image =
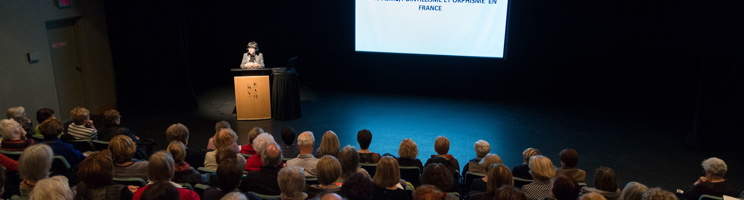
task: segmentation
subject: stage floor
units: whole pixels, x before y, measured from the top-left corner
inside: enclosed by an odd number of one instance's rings
[[[555,165],[560,165],[558,153],[565,148],[576,148],[580,155],[579,168],[587,170],[587,183],[592,186],[594,170],[600,166],[612,167],[618,175],[620,188],[630,181],[637,181],[652,187],[659,187],[671,191],[685,188],[703,175],[700,163],[703,159],[714,156],[721,158],[728,163],[729,172],[726,177],[737,194],[744,189],[741,157],[737,151],[686,151],[683,146],[689,124],[666,121],[661,122],[649,121],[648,117],[608,110],[584,107],[580,105],[565,106],[525,104],[518,102],[449,98],[325,91],[302,88],[302,118],[284,121],[278,120],[236,121],[232,112],[235,105],[232,86],[225,86],[210,90],[199,95],[200,111],[189,113],[154,114],[141,111],[123,112],[122,125],[130,127],[138,136],[153,138],[159,143],[158,150],[166,147],[164,132],[169,125],[175,123],[184,123],[191,131],[189,148],[205,148],[208,140],[214,133],[214,123],[221,120],[229,121],[240,137],[239,143],[244,144],[244,137],[252,127],[258,126],[272,133],[280,143],[279,132],[286,127],[292,127],[298,132],[311,131],[315,134],[317,146],[323,133],[328,130],[332,130],[339,135],[342,147],[348,144],[357,147],[356,132],[362,129],[368,129],[374,134],[370,150],[376,152],[397,154],[398,145],[403,138],[412,138],[419,146],[419,158],[424,162],[434,153],[433,142],[436,136],[445,136],[451,140],[450,152],[463,165],[475,156],[473,145],[479,138],[488,141],[492,148],[491,152],[499,155],[507,166],[512,167],[522,164],[521,152],[528,147],[535,147],[552,160]]]

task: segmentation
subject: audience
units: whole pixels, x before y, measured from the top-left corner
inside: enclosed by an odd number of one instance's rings
[[[596,169],[594,177],[594,187],[583,187],[581,190],[582,194],[584,193],[588,193],[592,192],[600,194],[608,200],[617,200],[621,193],[621,192],[618,186],[617,180],[617,176],[612,168],[606,167],[601,166]]]
[[[347,177],[346,181],[340,189],[339,194],[347,199],[352,200],[371,200],[375,185],[370,177],[364,174],[360,173],[353,173]]]
[[[129,129],[120,125],[121,123],[121,117],[120,113],[116,110],[109,110],[103,113],[103,117],[104,125],[104,129],[99,131],[99,140],[106,141],[110,140],[114,137],[118,135],[125,135],[129,137],[138,144],[140,138],[138,137]]]
[[[14,120],[10,119],[2,119],[0,122],[0,136],[2,136],[2,140],[0,143],[0,149],[10,151],[22,151],[30,145],[34,144],[34,140],[29,139],[26,137],[27,133],[23,128],[21,124]]]
[[[676,200],[678,199],[674,194],[670,192],[657,187],[658,188],[652,188],[646,191],[643,195],[642,200]]]
[[[148,189],[143,191],[141,196],[133,199],[146,200],[178,200],[182,198],[177,187],[170,183],[166,182],[158,182],[160,183],[155,183],[148,185]],[[188,197],[184,199],[189,199]]]
[[[204,168],[211,170],[216,170],[218,165],[216,158],[216,152],[221,149],[229,148],[237,151],[238,147],[237,142],[237,135],[232,129],[226,128],[222,128],[214,137],[214,145],[219,150],[213,151],[206,153],[204,161]],[[237,160],[242,162],[245,158],[240,154],[236,154],[235,156]]]
[[[480,169],[475,169],[471,170],[471,171],[479,173],[483,173],[483,174],[487,173],[487,169],[489,165],[490,166],[494,164],[502,164],[502,160],[501,157],[496,154],[491,154],[489,153],[479,162],[477,166],[479,166]],[[472,165],[475,166],[477,165]],[[482,171],[479,170],[484,170]]]
[[[305,176],[302,169],[299,167],[287,166],[289,167],[282,168],[279,172],[277,179],[278,184],[281,191],[280,198],[283,200],[304,200],[308,198],[308,194],[304,192],[305,188]]]
[[[249,199],[244,193],[238,192],[232,192],[227,194],[222,198],[219,200],[249,200]],[[249,198],[252,199],[254,198]]]
[[[445,193],[439,189],[435,186],[431,185],[421,185],[420,187],[416,188],[416,189],[413,193],[413,199],[416,200],[457,200],[460,198],[452,198],[452,195],[447,195],[449,194]]]
[[[248,138],[248,144],[241,146],[241,148],[240,153],[249,155],[250,156],[256,155],[257,153],[254,148],[253,143],[253,142],[258,135],[262,133],[265,133],[264,130],[259,127],[255,127],[249,131],[247,136]]]
[[[579,156],[578,152],[574,149],[563,149],[559,154],[561,161],[561,168],[557,169],[556,174],[563,174],[569,177],[574,179],[576,182],[581,183],[585,182],[586,175],[585,171],[577,168]]]
[[[340,151],[338,159],[341,165],[342,173],[338,181],[343,183],[346,178],[350,175],[354,173],[362,173],[371,178],[368,172],[364,169],[360,167],[359,163],[359,155],[354,147],[350,146],[346,146]]]
[[[592,192],[591,193],[587,193],[580,196],[579,199],[580,200],[608,200],[605,197],[600,194]]]
[[[167,150],[172,156],[174,160],[174,174],[173,181],[179,183],[188,183],[192,184],[201,183],[206,183],[208,179],[205,174],[201,174],[195,169],[190,166],[189,163],[185,162],[185,145],[179,141],[173,141],[168,145]]]
[[[149,162],[147,161],[142,161],[134,160],[133,157],[136,150],[136,144],[128,136],[124,135],[120,135],[113,137],[109,144],[108,149],[111,153],[114,165],[114,177],[121,178],[127,178],[132,177],[141,178],[147,181],[147,170]]]
[[[271,143],[265,144],[264,150],[260,150],[260,146],[258,153],[260,153],[261,159],[265,166],[261,166],[259,170],[255,171],[251,171],[246,174],[245,181],[246,184],[241,185],[241,191],[251,191],[259,194],[270,195],[280,195],[281,192],[279,188],[277,180],[279,171],[281,168],[282,157],[280,147],[274,142]],[[260,134],[257,140],[261,138]],[[245,189],[243,189],[243,185],[245,185]],[[269,137],[273,137],[269,135]]]
[[[189,132],[188,128],[184,125],[180,123],[176,123],[168,127],[166,131],[166,138],[168,143],[175,141],[179,141],[183,143],[186,147],[186,151],[185,162],[189,163],[192,167],[196,168],[203,167],[205,160],[205,154],[202,152],[188,148]]]
[[[637,182],[628,182],[624,188],[623,187],[622,192],[618,199],[619,200],[641,200],[643,196],[644,193],[648,190],[647,186]]]
[[[419,168],[421,173],[423,170],[423,165],[421,161],[417,158],[418,154],[418,150],[417,145],[412,139],[407,138],[403,139],[399,146],[398,152],[399,156],[396,163],[399,163],[399,166],[415,166]]]
[[[264,165],[262,157],[267,147],[273,144],[277,144],[273,136],[268,133],[261,133],[254,139],[253,143],[253,147],[257,154],[246,159],[246,164],[244,168],[245,171],[254,171],[259,170]]]
[[[527,195],[523,192],[512,186],[504,185],[495,191],[493,200],[494,199],[499,200],[528,200]]]
[[[52,118],[56,119],[54,110],[53,110],[49,108],[40,108],[36,113],[36,119],[39,124],[43,123],[46,119]],[[44,138],[39,129],[39,125],[37,125],[34,130],[34,135],[31,137],[41,139]]]
[[[133,194],[128,187],[120,184],[114,184],[113,179],[113,161],[109,151],[103,151],[91,155],[80,163],[77,173],[81,182],[78,183],[76,189],[76,199],[94,200],[95,199],[126,200],[132,199]]]
[[[143,195],[149,188],[151,186],[156,185],[169,184],[176,187],[181,200],[197,200],[201,198],[193,191],[183,188],[178,184],[171,181],[174,174],[174,161],[170,154],[165,151],[159,151],[150,156],[147,169],[147,173],[149,180],[149,184],[137,190],[134,194],[134,200],[140,199],[143,196],[149,199],[149,195]],[[155,186],[152,190],[146,193],[150,194],[159,194],[164,191],[168,191],[166,187]],[[172,197],[172,192],[168,192],[169,193]]]
[[[555,180],[553,181],[553,185],[551,190],[555,200],[575,200],[579,197],[580,188],[578,184],[574,179],[563,174],[561,174],[556,176]]]
[[[529,173],[530,169],[529,165],[529,161],[532,156],[541,155],[540,151],[534,148],[528,148],[524,150],[522,154],[524,159],[523,165],[517,166],[512,169],[512,173],[515,177],[530,180],[532,180],[532,175]],[[522,187],[518,184],[516,184],[517,187]]]
[[[357,142],[359,143],[360,147],[359,151],[358,152],[360,159],[360,163],[365,163],[369,164],[373,163],[377,163],[381,157],[379,153],[375,153],[369,150],[369,147],[371,143],[372,139],[372,134],[369,130],[365,129],[358,131],[357,138]]]
[[[11,119],[15,121],[19,124],[26,134],[27,135],[23,135],[28,138],[33,131],[33,123],[28,117],[23,106],[18,106],[16,107],[12,107],[7,110],[7,119]]]
[[[550,159],[546,157],[541,155],[530,157],[529,162],[529,166],[532,173],[533,182],[523,186],[522,189],[530,200],[535,200],[552,199],[551,186],[552,179],[555,177],[555,170],[553,164]]]
[[[202,195],[202,199],[207,200],[217,200],[223,197],[227,194],[231,192],[239,192],[238,187],[241,182],[241,178],[243,174],[243,164],[234,158],[230,157],[229,159],[221,160],[216,172],[216,182],[217,187],[211,187],[205,190]]]
[[[459,172],[460,167],[458,160],[454,158],[455,157],[450,154],[448,154],[448,153],[450,146],[450,140],[443,136],[438,136],[435,140],[434,148],[437,153],[437,155],[431,155],[431,158],[427,160],[426,164],[424,165],[428,165],[431,162],[433,158],[441,157],[446,159],[449,163],[444,165],[447,166]]]
[[[62,123],[56,119],[48,119],[39,125],[39,129],[44,136],[44,143],[48,145],[53,149],[54,155],[58,155],[63,156],[66,160],[71,166],[75,166],[79,164],[85,157],[79,150],[74,149],[73,145],[63,142],[57,137],[62,133],[63,127]]]
[[[702,161],[701,165],[704,170],[705,175],[700,177],[695,182],[684,191],[683,195],[689,200],[693,200],[697,199],[704,194],[720,197],[724,195],[736,196],[731,192],[733,191],[724,177],[727,171],[727,166],[724,161],[716,157],[712,157]]]
[[[474,179],[471,185],[469,192],[471,199],[476,199],[483,198],[490,199],[495,195],[495,191],[499,188],[505,185],[514,186],[513,176],[509,170],[505,165],[499,164],[493,164],[488,166],[488,170],[487,175],[480,179]]]
[[[215,136],[221,129],[226,128],[231,128],[229,122],[225,121],[220,121],[215,124]],[[214,145],[214,137],[211,137],[208,142],[207,150],[216,150],[216,148]]]
[[[459,172],[456,167],[452,166],[450,161],[443,157],[432,157],[434,158],[430,158],[425,167],[434,164],[440,164],[450,171],[450,175],[451,175],[453,180],[459,180],[461,179]],[[457,182],[453,182],[453,188],[460,188],[460,186],[459,181],[455,181]],[[447,192],[455,192],[460,190],[452,190],[445,188],[439,188]],[[418,186],[417,184],[412,182],[414,186]]]
[[[340,177],[342,173],[342,167],[339,161],[334,157],[329,155],[325,155],[318,160],[317,167],[317,175],[318,185],[313,185],[309,186],[306,190],[308,197],[315,197],[325,191],[335,192],[339,192],[340,184],[336,182]]]
[[[463,168],[462,173],[463,178],[465,176],[467,172],[471,171],[475,173],[479,173],[484,174],[487,172],[486,167],[490,166],[491,165],[486,165],[484,166],[480,164],[481,160],[487,155],[489,154],[491,148],[489,143],[483,140],[479,140],[475,142],[474,146],[475,154],[476,152],[476,156],[473,160],[472,158]]]
[[[375,185],[372,197],[375,200],[406,200],[412,198],[411,194],[410,194],[405,190],[400,181],[400,173],[398,164],[397,160],[391,157],[383,156],[378,163],[375,175],[373,178],[373,181]]]
[[[68,183],[68,178],[64,176],[55,176],[50,178],[44,179],[37,182],[35,188],[31,192],[29,196],[29,200],[73,200],[74,195]]]
[[[337,135],[333,131],[329,130],[327,131],[326,131],[322,137],[321,141],[320,146],[316,152],[316,157],[322,157],[325,155],[330,155],[338,158],[338,154],[340,150],[340,143]]]
[[[295,158],[291,159],[286,162],[287,166],[295,166],[303,168],[304,173],[306,177],[316,177],[316,166],[319,159],[315,158],[312,152],[314,147],[314,143],[315,139],[312,132],[306,131],[298,135],[297,142],[300,149],[300,154]]]
[[[438,163],[433,163],[426,166],[421,177],[421,184],[432,185],[443,191],[448,192],[459,192],[459,185],[454,182],[458,180],[453,179],[452,173],[447,167],[442,164]]]
[[[97,139],[98,134],[97,130],[90,119],[90,113],[88,109],[80,107],[76,107],[70,111],[72,122],[67,128],[66,134],[62,136],[68,140],[91,139]]]
[[[300,152],[298,147],[296,143],[295,144],[295,139],[296,135],[294,129],[290,128],[286,128],[282,130],[281,134],[281,138],[283,142],[282,149],[282,154],[284,158],[294,158],[298,156]]]
[[[23,179],[19,185],[20,195],[22,197],[28,197],[30,193],[34,188],[39,180],[48,178],[51,169],[53,153],[51,147],[45,144],[37,144],[26,148],[19,158],[19,167],[18,171],[21,179]]]

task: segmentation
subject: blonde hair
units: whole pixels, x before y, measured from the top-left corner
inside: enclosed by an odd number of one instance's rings
[[[20,124],[16,121],[12,119],[3,119],[1,120],[0,121],[0,136],[7,140],[14,137],[14,134],[20,130],[21,128]]]
[[[537,155],[530,158],[529,163],[529,167],[532,172],[532,175],[534,179],[539,180],[546,180],[555,177],[556,173],[553,164],[550,159],[546,157],[541,155]]]
[[[492,164],[487,167],[487,192],[495,192],[496,190],[504,185],[514,186],[514,182],[512,173],[508,170],[510,169],[504,165],[500,164]]]
[[[317,178],[319,183],[323,185],[329,185],[336,181],[341,175],[342,171],[341,165],[339,161],[334,157],[329,155],[325,155],[318,160],[316,167],[317,173],[316,171]]]
[[[17,107],[12,107],[7,109],[7,119],[12,119],[20,117],[24,117],[23,116],[25,112],[25,108],[22,106],[15,106]]]
[[[166,137],[168,142],[175,141],[180,141],[186,145],[188,144],[189,135],[189,131],[187,127],[179,122],[168,127],[166,131]]]
[[[528,164],[530,159],[532,156],[541,155],[540,151],[538,149],[532,148],[528,148],[524,150],[522,154],[524,159],[524,164]]]
[[[168,145],[167,150],[172,156],[173,158],[175,163],[181,163],[184,161],[185,157],[185,146],[182,142],[178,141],[173,141]]]
[[[147,172],[148,178],[151,181],[155,183],[166,182],[170,181],[174,175],[174,161],[170,154],[165,151],[158,151],[150,156],[149,161]]]
[[[237,140],[237,135],[232,129],[228,128],[222,128],[214,137],[214,144],[217,149],[224,148],[230,148]]]
[[[416,159],[418,152],[417,144],[411,139],[410,138],[406,138],[401,141],[399,148],[398,153],[401,158],[412,159]]]
[[[29,200],[73,200],[74,195],[68,184],[68,178],[60,175],[38,181],[36,185],[29,195]]]
[[[36,181],[47,178],[52,165],[52,161],[53,153],[51,147],[46,144],[38,144],[36,145],[32,145],[26,148],[21,155],[18,162],[18,170],[20,177],[26,180]]]
[[[90,111],[88,109],[81,107],[74,107],[70,112],[72,120],[76,125],[81,125],[85,124],[86,120],[88,120],[90,115]]]
[[[130,161],[136,151],[136,145],[131,138],[125,135],[118,135],[111,139],[109,144],[108,149],[111,153],[112,157],[114,163],[122,163]]]
[[[485,157],[490,151],[491,148],[489,143],[483,140],[477,140],[474,145],[474,149],[476,153],[476,157],[481,158]]]
[[[331,155],[335,157],[337,157],[340,150],[340,143],[337,135],[333,131],[329,130],[327,131],[326,131],[322,137],[320,145],[319,150],[320,155]]]
[[[400,178],[400,174],[399,167],[397,160],[391,157],[385,156],[380,159],[378,163],[375,174],[373,178],[373,183],[379,187],[390,187],[394,186],[399,183]]]
[[[485,169],[491,165],[494,164],[502,164],[502,159],[496,154],[487,154],[479,163],[479,165]]]
[[[450,146],[450,142],[446,137],[442,136],[438,136],[435,140],[434,148],[437,153],[437,154],[442,155],[447,154],[449,150]]]

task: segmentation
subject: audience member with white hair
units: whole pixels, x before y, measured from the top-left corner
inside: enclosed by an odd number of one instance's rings
[[[657,187],[658,188],[652,188],[646,191],[643,195],[642,200],[678,200],[677,196],[676,196],[671,192],[662,189]]]
[[[303,200],[307,198],[308,194],[304,192],[305,188],[305,176],[302,168],[294,166],[287,166],[279,171],[278,177],[277,179],[279,187],[281,191],[280,198],[283,200]]]
[[[298,145],[300,149],[300,154],[295,158],[288,160],[286,163],[287,166],[296,166],[302,168],[306,177],[316,177],[316,167],[318,162],[318,158],[314,157],[313,151],[315,139],[313,133],[309,131],[305,131],[298,136],[297,141]]]
[[[643,196],[644,193],[648,190],[647,186],[637,182],[628,182],[622,190],[622,192],[618,200],[641,200]]]
[[[277,143],[272,135],[268,133],[261,133],[253,140],[252,145],[255,150],[257,154],[246,159],[246,163],[244,167],[244,171],[255,171],[259,170],[264,165],[262,157],[264,152],[265,152],[267,147],[271,144],[277,144]]]
[[[261,166],[259,170],[255,171],[251,171],[246,174],[244,184],[241,184],[241,191],[251,191],[259,194],[270,195],[280,195],[281,191],[278,184],[278,175],[280,170],[283,166],[281,164],[282,159],[281,148],[273,139],[266,144],[260,144],[263,142],[258,142],[262,136],[260,134],[254,142],[258,148],[256,153],[260,153],[262,163],[265,165]]]
[[[20,195],[22,197],[28,197],[30,193],[34,188],[39,180],[48,178],[52,164],[52,159],[53,153],[51,147],[45,144],[39,144],[37,145],[32,145],[24,150],[19,159],[19,176],[23,179],[19,185]]]
[[[35,188],[31,192],[29,196],[29,200],[72,200],[74,196],[73,192],[70,187],[68,183],[68,178],[64,176],[55,176],[50,178],[44,179],[37,182]]]
[[[34,144],[34,140],[32,140],[26,137],[27,133],[22,127],[22,125],[16,121],[11,119],[2,119],[0,122],[0,136],[2,136],[2,140],[0,143],[0,148],[4,150],[11,151],[22,151],[30,145]]]
[[[15,106],[17,107],[12,107],[7,110],[7,119],[11,119],[19,123],[27,135],[24,136],[26,137],[30,137],[33,132],[34,134],[34,129],[33,124],[30,118],[28,118],[27,114],[24,107],[22,106]]]
[[[702,161],[701,165],[705,172],[704,176],[699,177],[693,184],[687,188],[683,194],[688,199],[694,200],[705,194],[720,197],[724,195],[736,196],[732,193],[732,189],[724,177],[727,171],[727,166],[724,161],[716,157],[712,157]]]
[[[463,168],[462,173],[463,178],[465,176],[467,172],[471,171],[475,173],[478,173],[485,174],[487,170],[484,168],[489,166],[490,165],[486,165],[484,166],[480,165],[480,161],[487,155],[489,154],[491,148],[489,143],[483,140],[479,140],[474,143],[474,148],[476,155],[475,159],[471,159]]]

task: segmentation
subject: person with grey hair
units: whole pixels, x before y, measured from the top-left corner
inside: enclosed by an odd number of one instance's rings
[[[702,161],[701,166],[703,167],[705,175],[700,177],[693,185],[687,188],[683,194],[687,199],[693,200],[698,199],[701,195],[705,194],[720,197],[724,195],[729,195],[733,197],[731,188],[724,178],[727,171],[727,167],[726,163],[722,160],[716,157],[712,157]]]
[[[472,171],[472,172],[485,174],[486,170],[484,167],[479,164],[482,159],[489,153],[491,148],[489,143],[483,140],[479,140],[474,143],[474,149],[476,153],[476,158],[472,159],[463,167],[462,174],[463,178],[467,173],[468,171]]]
[[[73,192],[70,187],[68,183],[68,179],[64,176],[56,176],[41,180],[37,183],[35,189],[31,191],[29,196],[29,200],[48,200],[52,199],[57,200],[72,200],[74,196]]]
[[[27,133],[26,137],[30,137],[34,132],[34,128],[33,124],[31,120],[27,115],[23,106],[15,106],[17,107],[12,107],[7,110],[7,119],[12,119],[19,123],[24,131]]]
[[[270,195],[280,195],[281,191],[278,184],[278,175],[280,170],[283,166],[280,165],[282,160],[281,147],[275,142],[270,142],[269,144],[261,144],[266,146],[261,150],[259,150],[262,163],[265,164],[258,169],[260,170],[247,172],[243,182],[245,184],[241,184],[241,191],[251,191],[259,194]],[[259,135],[256,140],[258,140],[261,136]]]
[[[625,187],[624,187],[620,196],[617,200],[641,200],[643,196],[643,195],[648,189],[648,187],[640,183],[636,182],[628,182]]]
[[[283,200],[303,200],[308,197],[307,193],[303,192],[305,188],[305,176],[302,168],[294,166],[287,166],[279,171],[278,177],[277,179],[279,187],[281,191],[280,198]]]
[[[264,164],[262,156],[267,147],[273,144],[277,144],[277,143],[272,135],[268,133],[261,133],[253,140],[252,145],[255,150],[257,154],[246,159],[246,163],[244,167],[244,171],[255,171],[260,170],[261,166],[264,166]]]
[[[2,136],[2,142],[0,142],[0,146],[3,150],[12,151],[22,151],[30,145],[34,144],[34,140],[29,139],[26,137],[27,133],[22,127],[22,125],[16,121],[11,119],[2,119],[0,122],[0,136]]]
[[[314,157],[313,151],[315,139],[313,133],[309,131],[305,131],[298,136],[297,141],[298,145],[300,149],[300,154],[295,158],[291,159],[286,162],[287,166],[295,166],[303,168],[304,173],[306,177],[316,177],[316,167],[318,162],[318,158]]]
[[[257,43],[258,42],[252,41],[247,44],[247,52],[243,54],[243,58],[241,63],[240,68],[264,68],[265,66],[264,61],[263,54],[259,52],[259,49]]]
[[[45,144],[37,144],[26,148],[19,158],[19,176],[23,179],[20,184],[19,187],[21,197],[28,197],[31,192],[35,187],[37,182],[41,180],[49,177],[49,173],[51,169],[53,152],[51,148]]]
[[[662,189],[657,187],[658,188],[652,188],[648,190],[643,194],[642,199],[643,200],[678,200],[678,198],[671,192]]]
[[[247,200],[249,199],[244,193],[240,192],[230,192],[221,198],[220,200]]]

